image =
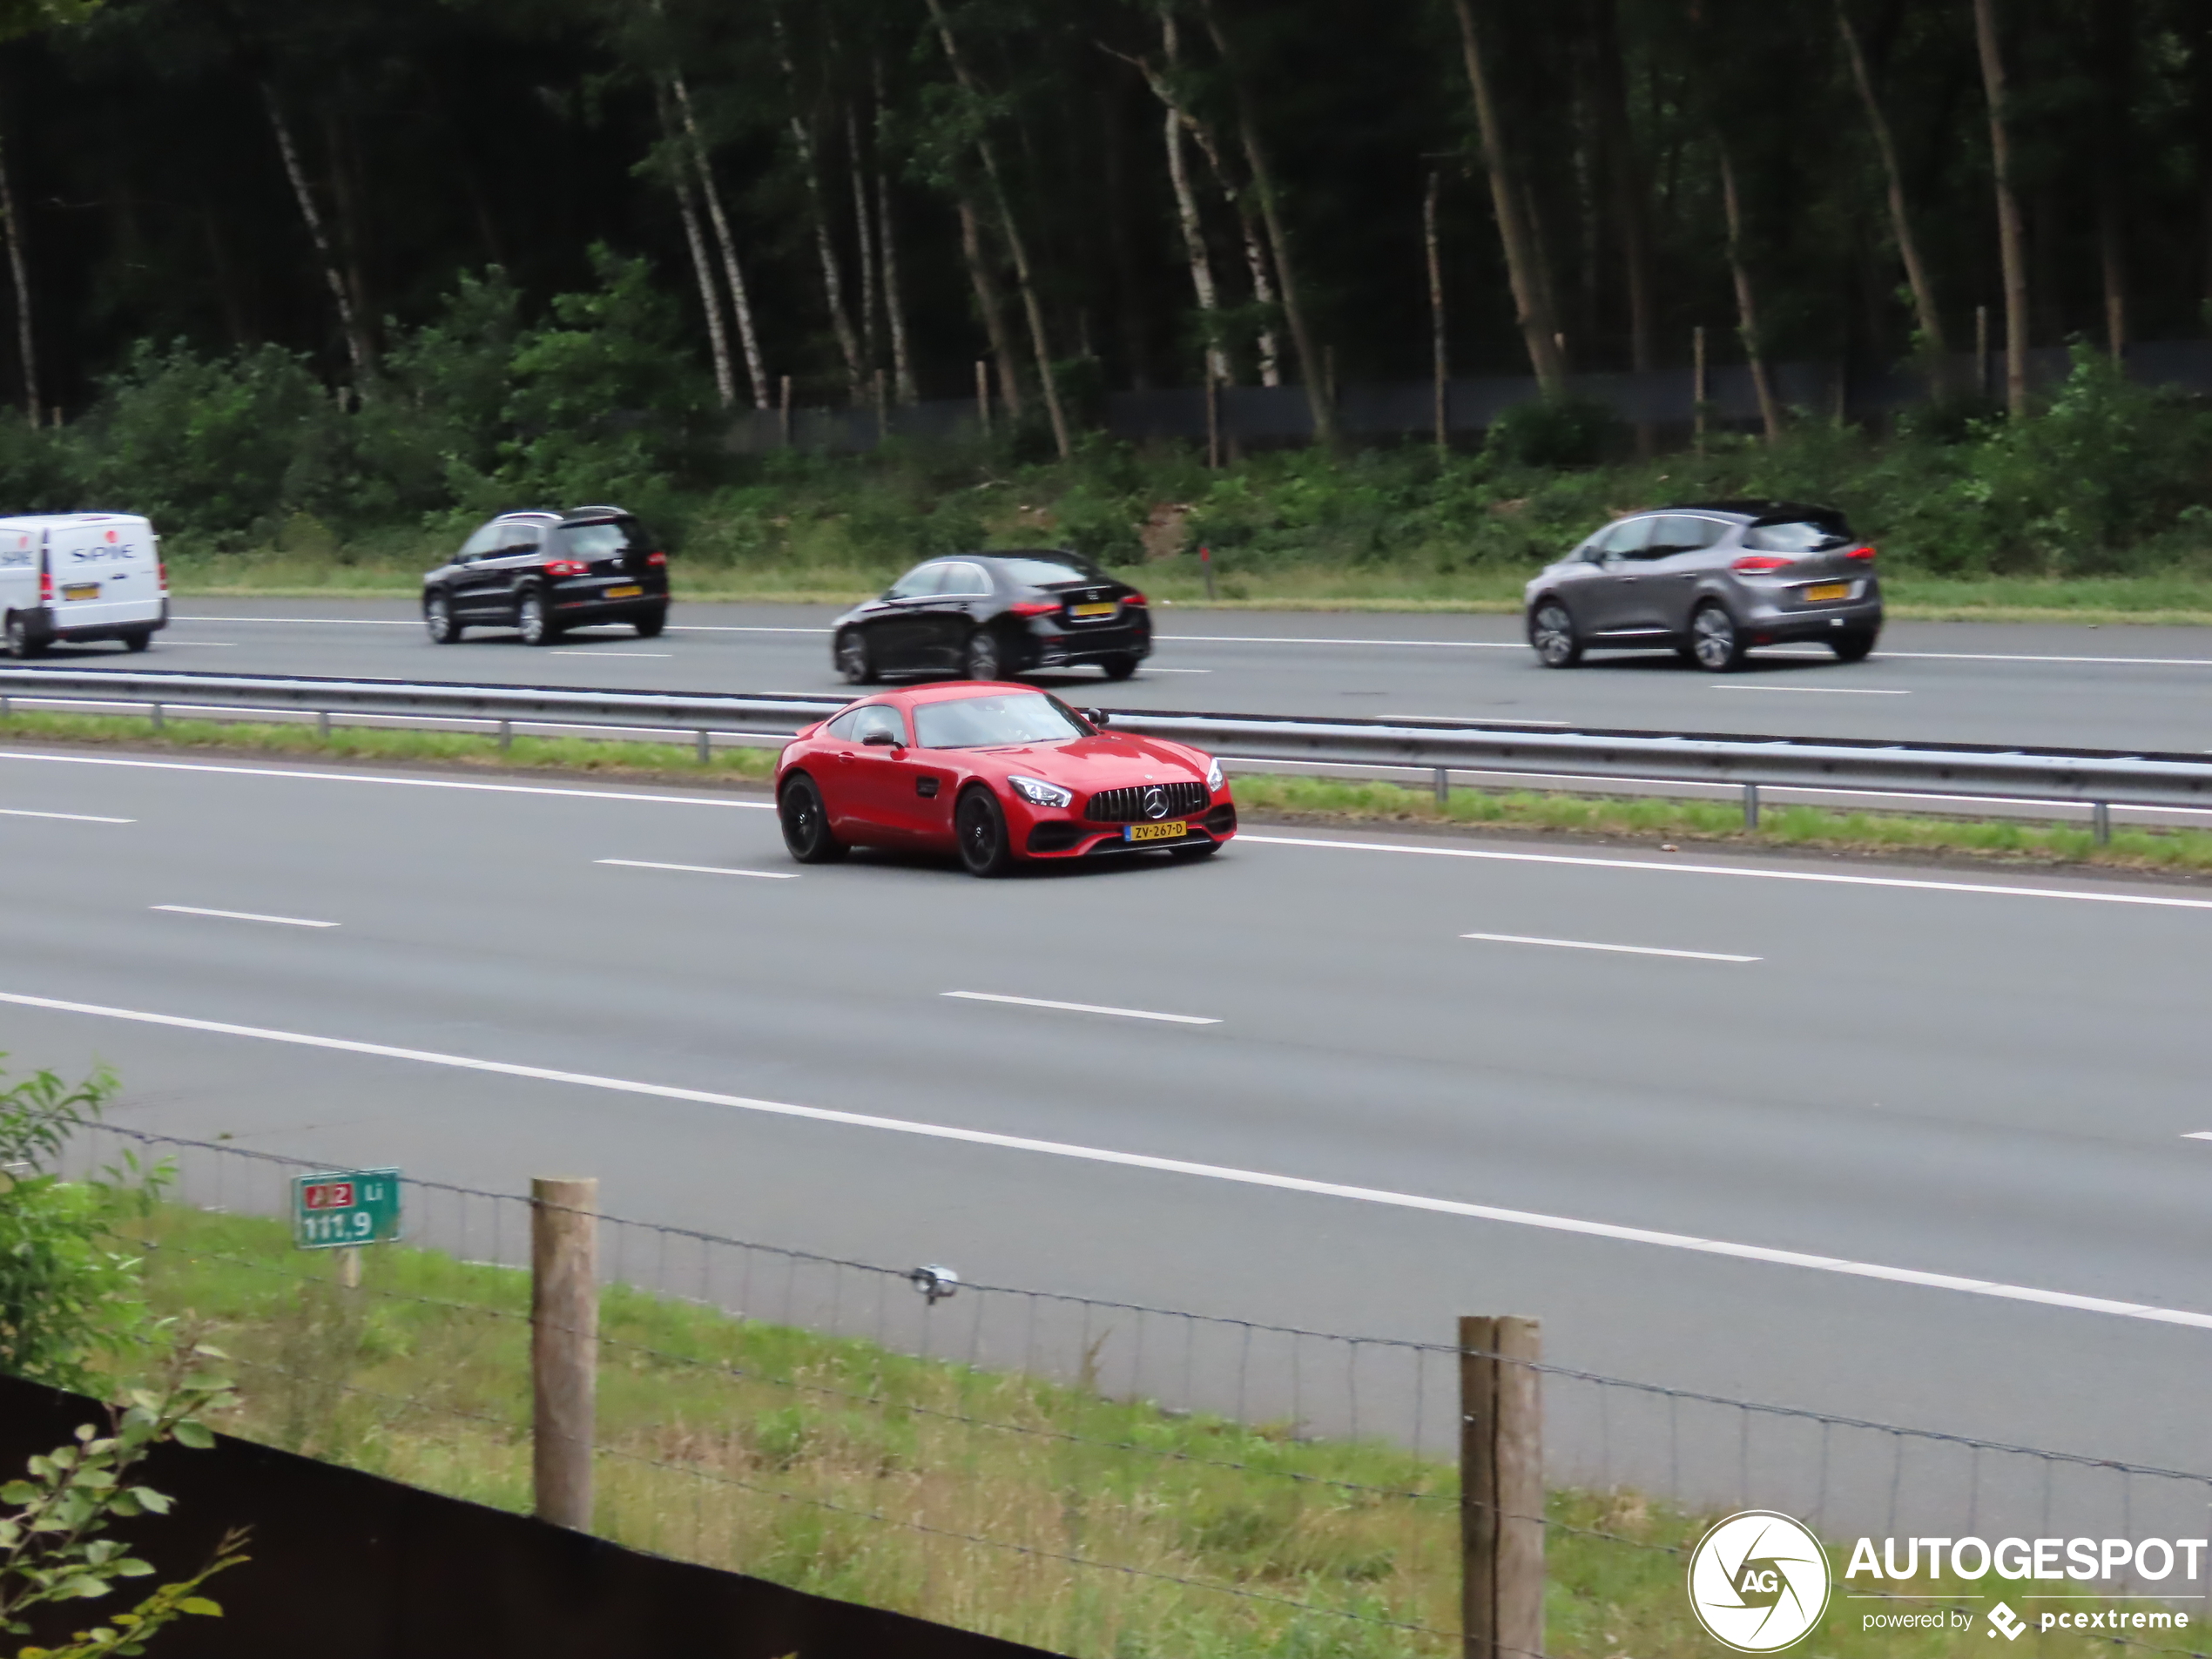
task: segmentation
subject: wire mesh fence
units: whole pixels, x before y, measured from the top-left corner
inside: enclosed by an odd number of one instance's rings
[[[1467,1447],[1460,1345],[1359,1338],[958,1280],[945,1268],[860,1263],[604,1215],[599,1217],[596,1528],[624,1542],[1078,1655],[1460,1653]],[[2133,1556],[2095,1583],[2020,1580],[1970,1554],[1901,1584],[1884,1572],[1844,1573],[1853,1537],[1897,1553],[1918,1540],[2188,1539],[2206,1533],[2212,1478],[1693,1393],[1540,1363],[1544,1513],[1498,1518],[1541,1527],[1547,1653],[1608,1656],[1706,1651],[1682,1592],[1688,1553],[1711,1519],[1745,1507],[1784,1511],[1830,1540],[1850,1632],[1862,1625],[1852,1602],[1981,1612],[2004,1595],[2022,1607],[2091,1591],[2189,1612],[2188,1627],[2098,1638],[2195,1652],[2206,1569]],[[239,1366],[246,1404],[239,1432],[462,1496],[525,1509],[531,1502],[529,1199],[431,1181],[404,1181],[404,1243],[369,1251],[354,1285],[334,1252],[294,1249],[288,1224],[293,1178],[317,1167],[266,1153],[100,1126],[72,1143],[71,1169],[165,1162],[167,1199],[128,1225],[158,1308],[207,1320]]]

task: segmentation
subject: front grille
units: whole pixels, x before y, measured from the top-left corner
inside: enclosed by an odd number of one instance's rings
[[[1089,797],[1083,816],[1093,822],[1144,822],[1155,816],[1145,810],[1146,791],[1157,788],[1164,793],[1166,809],[1157,816],[1163,818],[1184,817],[1204,809],[1211,794],[1204,784],[1197,780],[1180,780],[1100,791]]]

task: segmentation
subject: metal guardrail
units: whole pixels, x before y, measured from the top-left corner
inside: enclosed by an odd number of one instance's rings
[[[1115,730],[1187,742],[1227,758],[1427,769],[1444,790],[1453,770],[1735,786],[1743,788],[1747,823],[1757,824],[1759,787],[1789,786],[1945,794],[2018,801],[2073,800],[2091,807],[2099,840],[2109,833],[2109,806],[2212,806],[2212,759],[2181,754],[1600,730],[1559,730],[1440,719],[1329,719],[1136,710],[1109,711]],[[505,737],[516,723],[678,730],[694,733],[704,755],[711,734],[787,735],[850,700],[833,694],[721,695],[293,677],[0,667],[0,714],[17,698],[150,705],[158,723],[168,710],[286,711],[345,714],[496,721]]]

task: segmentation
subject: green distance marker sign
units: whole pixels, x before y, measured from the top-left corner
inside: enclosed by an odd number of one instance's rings
[[[295,1244],[302,1249],[334,1248],[395,1241],[401,1237],[401,1170],[389,1169],[318,1173],[296,1177],[293,1181]]]

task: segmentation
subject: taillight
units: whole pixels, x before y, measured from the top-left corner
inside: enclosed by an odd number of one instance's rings
[[[645,562],[650,567],[664,567],[667,563],[667,556],[664,551],[655,550],[647,555]]]
[[[1122,602],[1125,607],[1145,607],[1148,603],[1145,596],[1138,592],[1132,592],[1123,597]]]
[[[1015,603],[1008,608],[1012,614],[1025,617],[1034,617],[1051,614],[1062,609],[1057,601],[1026,601]]]
[[[1852,560],[1871,563],[1876,560],[1878,551],[1872,545],[1863,545],[1851,550],[1845,556]]]
[[[1770,555],[1746,555],[1735,559],[1732,568],[1737,572],[1751,574],[1769,574],[1785,568],[1793,562],[1789,558]]]
[[[42,570],[40,577],[40,599],[42,604],[51,604],[54,599],[54,584],[51,571]]]
[[[158,577],[160,588],[164,595],[168,591],[165,560],[158,562]]]
[[[543,568],[545,575],[556,578],[583,576],[587,573],[589,567],[585,562],[568,559],[548,560]]]

